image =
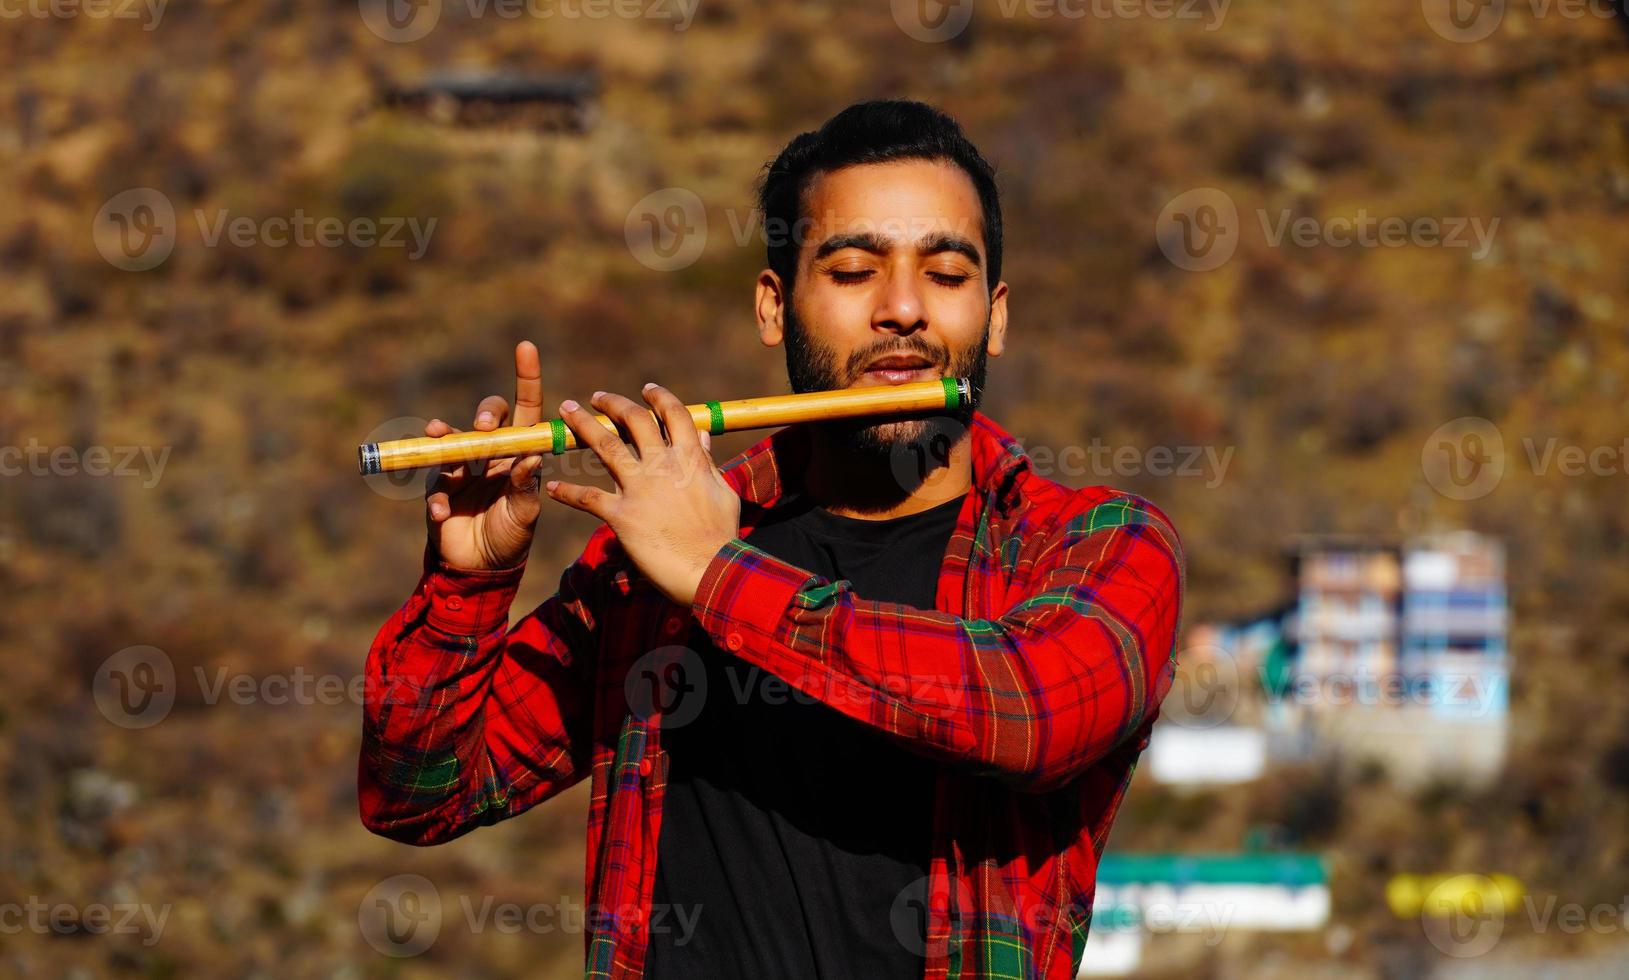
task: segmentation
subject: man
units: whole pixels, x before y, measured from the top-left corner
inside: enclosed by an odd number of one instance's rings
[[[767,170],[760,193],[770,254],[756,285],[757,328],[765,346],[783,344],[795,392],[969,376],[976,400],[947,415],[787,427],[719,468],[676,394],[648,384],[643,401],[597,391],[590,404],[617,422],[620,439],[574,401],[560,403],[561,418],[614,476],[614,491],[547,481],[543,494],[604,520],[550,599],[505,629],[540,510],[539,457],[446,471],[430,489],[425,573],[411,600],[382,628],[369,655],[370,692],[405,682],[416,696],[369,698],[360,771],[361,817],[372,831],[415,844],[437,843],[520,812],[589,777],[587,976],[685,978],[1073,977],[1087,936],[1098,856],[1173,671],[1182,582],[1181,547],[1166,517],[1142,499],[1101,486],[1074,491],[1034,474],[1019,444],[976,407],[988,357],[1003,353],[1008,321],[1000,210],[992,169],[950,118],[918,102],[860,103],[791,142]],[[476,429],[543,420],[537,349],[518,346],[516,406],[491,395],[476,409]],[[455,431],[436,419],[428,436]]]

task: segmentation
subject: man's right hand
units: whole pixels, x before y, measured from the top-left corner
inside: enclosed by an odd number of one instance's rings
[[[540,454],[525,457],[442,467],[430,482],[426,496],[430,542],[444,562],[456,568],[471,570],[507,569],[519,566],[527,559],[540,509],[537,474],[543,462]],[[516,397],[512,422],[508,403],[499,394],[486,397],[477,407],[473,429],[485,431],[507,424],[527,426],[542,422],[542,392],[538,349],[530,342],[522,342],[515,347]],[[438,418],[427,423],[424,434],[435,439],[459,431]]]

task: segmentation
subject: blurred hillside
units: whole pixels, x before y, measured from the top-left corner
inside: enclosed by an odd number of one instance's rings
[[[358,706],[223,702],[197,678],[356,674],[373,633],[418,578],[421,505],[374,493],[355,476],[355,444],[393,418],[440,415],[463,425],[482,394],[509,391],[508,350],[522,337],[541,344],[548,399],[662,381],[688,401],[786,391],[783,356],[758,345],[748,303],[763,241],[741,240],[757,172],[785,141],[853,100],[891,94],[927,99],[957,116],[1002,172],[1013,321],[1008,354],[992,364],[987,411],[1032,446],[1233,447],[1225,479],[1086,474],[1148,495],[1174,516],[1190,554],[1189,618],[1237,615],[1279,601],[1285,542],[1300,531],[1387,535],[1433,525],[1475,527],[1508,543],[1515,623],[1512,766],[1502,784],[1476,794],[1447,783],[1410,797],[1366,773],[1284,773],[1250,790],[1179,796],[1138,782],[1117,829],[1115,848],[1232,849],[1251,828],[1333,856],[1338,918],[1356,937],[1333,956],[1318,938],[1228,947],[1203,962],[1214,976],[1262,976],[1331,958],[1325,976],[1420,976],[1430,964],[1417,924],[1389,920],[1381,891],[1393,871],[1499,870],[1577,902],[1618,901],[1629,891],[1629,515],[1622,472],[1570,478],[1525,465],[1520,439],[1615,447],[1628,435],[1629,41],[1612,21],[1510,14],[1494,38],[1460,45],[1434,34],[1412,1],[1233,5],[1220,29],[1154,20],[1003,18],[991,2],[952,44],[910,41],[881,4],[704,0],[687,31],[659,21],[478,20],[450,8],[435,32],[411,45],[382,42],[343,1],[175,2],[152,32],[117,20],[6,21],[0,36],[0,445],[169,447],[162,479],[0,476],[1,706],[0,895],[173,904],[164,938],[0,935],[0,973],[16,976],[573,976],[582,937],[446,929],[432,950],[408,961],[380,957],[358,937],[357,903],[382,878],[405,872],[433,877],[450,908],[463,895],[532,904],[581,894],[583,792],[437,850],[416,851],[367,835],[354,814]],[[211,246],[185,216],[173,254],[153,271],[127,272],[103,260],[89,229],[105,201],[136,186],[159,189],[180,212],[436,219],[428,250]],[[522,125],[452,126],[378,104],[382,88],[449,68],[591,74],[601,94],[585,132],[539,132]],[[1273,247],[1254,215],[1339,216],[1498,218],[1492,249]],[[1236,256],[1212,272],[1185,272],[1162,255],[1153,227],[1169,200],[1200,186],[1223,190],[1246,217]],[[1432,491],[1419,462],[1429,433],[1461,415],[1492,420],[1514,460],[1497,490],[1459,502]],[[110,725],[88,693],[99,665],[133,644],[163,649],[182,681],[173,713],[143,731]],[[652,271],[629,252],[624,223],[641,198],[674,186],[699,195],[711,230],[701,260],[676,272]],[[541,601],[594,525],[562,508],[547,510],[521,606]],[[721,459],[758,436],[721,438]]]

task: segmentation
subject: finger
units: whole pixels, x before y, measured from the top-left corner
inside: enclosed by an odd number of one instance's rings
[[[674,449],[683,451],[687,456],[700,446],[699,431],[687,408],[671,391],[659,385],[652,383],[643,388],[642,395],[662,420],[667,432],[669,442]]]
[[[494,394],[486,397],[478,405],[474,422],[474,428],[479,431],[487,431],[502,426],[509,418],[509,407],[507,401],[501,396]]]
[[[480,402],[477,408],[473,426],[475,431],[491,431],[507,421],[509,413],[507,401],[498,395],[489,395]],[[476,478],[484,477],[493,473],[489,460],[476,460],[469,464],[470,475]]]
[[[605,466],[610,475],[620,483],[629,466],[635,462],[629,449],[618,436],[607,428],[574,400],[568,399],[559,405],[560,417],[574,434],[578,445],[592,450]]]
[[[439,524],[447,519],[451,514],[450,498],[448,493],[443,491],[436,491],[428,495],[427,500],[428,513],[432,523]]]
[[[551,498],[574,508],[591,514],[608,523],[616,495],[595,487],[567,483],[556,480],[551,480],[544,484],[543,489]]]
[[[710,432],[703,430],[697,430],[699,442],[704,452],[711,456],[711,437]]]
[[[442,466],[431,478],[432,482],[437,488],[455,492],[467,475],[467,468],[462,464]],[[433,438],[438,438],[463,431],[436,417],[426,424],[425,435]]]
[[[633,442],[635,449],[641,457],[661,450],[666,444],[657,421],[648,409],[621,395],[609,392],[595,392],[591,402],[612,420],[619,424]]]
[[[537,347],[529,341],[524,341],[516,345],[515,353],[516,375],[516,393],[513,424],[520,426],[535,425],[542,421],[543,399],[541,380],[540,358]]]
[[[510,506],[517,520],[525,523],[535,519],[540,508],[539,491],[539,477],[543,461],[542,455],[531,455],[517,461],[509,471]]]

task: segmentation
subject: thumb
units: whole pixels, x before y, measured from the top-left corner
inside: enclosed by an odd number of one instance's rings
[[[703,430],[699,432],[700,444],[705,451],[711,454],[711,437],[710,432]]]

